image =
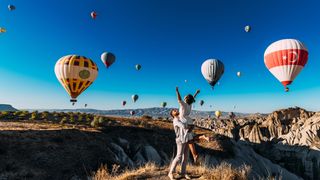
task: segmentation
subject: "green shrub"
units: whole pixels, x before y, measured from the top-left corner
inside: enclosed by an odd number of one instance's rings
[[[63,117],[61,121],[60,120],[60,124],[62,124],[66,123],[68,119],[66,118],[68,117]]]
[[[98,127],[99,125],[99,117],[97,116],[96,115],[91,123],[91,126],[94,127]]]
[[[31,113],[31,118],[30,116],[29,120],[36,120],[38,117],[38,113],[39,112],[35,111]]]

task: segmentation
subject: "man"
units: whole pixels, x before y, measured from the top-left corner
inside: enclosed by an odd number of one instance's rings
[[[168,175],[168,177],[172,180],[174,179],[173,174],[175,171],[176,167],[181,160],[181,177],[185,177],[187,179],[192,179],[187,175],[186,174],[186,168],[188,157],[188,137],[186,133],[187,125],[187,124],[182,123],[179,119],[179,111],[176,109],[172,109],[174,110],[171,110],[170,114],[173,118],[173,121],[174,131],[176,135],[177,154],[171,164],[170,169]]]

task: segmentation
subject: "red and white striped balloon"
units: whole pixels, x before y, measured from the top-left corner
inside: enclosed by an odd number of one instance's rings
[[[286,86],[291,84],[296,77],[304,67],[307,62],[308,58],[308,51],[306,47],[303,43],[298,40],[294,39],[284,39],[275,42],[268,46],[264,54],[264,62],[266,66],[273,75],[282,83],[285,88],[287,88]]]

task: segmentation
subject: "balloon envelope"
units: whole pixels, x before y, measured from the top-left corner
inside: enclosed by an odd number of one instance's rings
[[[244,29],[245,31],[246,32],[250,32],[251,30],[251,28],[248,24],[247,27],[246,25]]]
[[[285,39],[274,42],[270,45],[266,50],[264,54],[264,62],[269,71],[282,83],[284,87],[291,84],[300,72],[304,67],[308,60],[308,51],[305,45],[301,42],[295,39]]]
[[[139,96],[137,95],[132,95],[132,99],[134,103],[138,100]]]
[[[138,64],[135,66],[136,70],[140,70],[141,69],[141,65],[139,64]]]
[[[55,66],[55,73],[57,78],[61,84],[70,96],[72,102],[76,102],[76,98],[92,84],[96,78],[98,74],[98,68],[96,64],[90,59],[83,56],[73,55],[68,55],[63,57],[58,60]]]
[[[92,19],[96,19],[97,15],[98,14],[94,11],[91,12],[91,17]]]
[[[115,59],[115,55],[109,52],[104,52],[103,54],[102,52],[101,59],[102,61],[107,68],[108,68],[114,63],[116,58]]]
[[[203,99],[202,101],[201,99],[199,103],[200,105],[201,107],[204,103]]]
[[[207,81],[212,87],[216,84],[223,74],[224,72],[224,65],[220,60],[214,59],[208,59],[202,64],[201,69],[202,74]]]
[[[161,105],[161,107],[165,108],[167,105],[167,103],[166,102],[162,102]]]
[[[1,27],[0,28],[0,33],[5,33],[6,31],[6,29]]]
[[[122,101],[122,105],[125,106],[126,105],[126,101]]]
[[[239,72],[241,71],[237,72],[237,76],[240,77],[241,76],[241,72]]]
[[[221,115],[221,111],[215,111],[215,115],[218,119]]]
[[[130,111],[130,113],[132,116],[135,115],[135,111]]]
[[[17,8],[13,5],[8,5],[8,9],[11,11],[16,9]]]

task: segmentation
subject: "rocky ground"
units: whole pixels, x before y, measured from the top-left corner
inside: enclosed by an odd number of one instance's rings
[[[67,124],[60,121],[32,120],[0,120],[0,179],[86,179],[92,176],[104,164],[110,172],[116,166],[119,172],[129,169],[139,168],[149,162],[153,163],[158,167],[165,167],[170,163],[175,150],[174,135],[171,122],[162,120],[153,120],[149,118],[127,118],[107,117],[95,128],[91,127],[92,123],[85,123]],[[320,124],[320,114],[297,108],[275,111],[268,116],[258,115],[232,119],[198,119],[194,123],[204,128],[196,128],[195,132],[199,134],[205,134],[212,137],[212,142],[199,142],[196,147],[201,156],[200,162],[202,167],[208,167],[218,166],[223,163],[228,163],[232,168],[251,167],[246,178],[253,179],[265,178],[286,179],[320,179],[320,152],[319,148]],[[166,170],[162,169],[163,175]]]

